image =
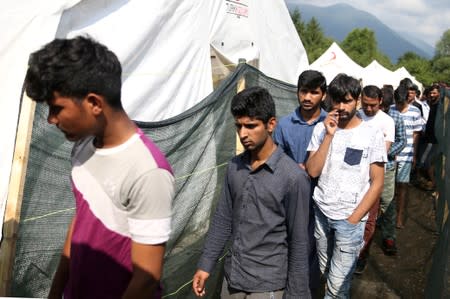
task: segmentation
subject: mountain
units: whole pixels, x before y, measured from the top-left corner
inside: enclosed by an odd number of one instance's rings
[[[286,0],[287,7],[291,13],[297,8],[301,15],[302,20],[306,23],[313,17],[317,19],[326,35],[340,42],[355,28],[368,28],[374,31],[377,41],[379,50],[390,58],[393,63],[397,62],[398,58],[406,52],[410,51],[430,60],[434,53],[434,49],[430,46],[426,47],[424,42],[418,42],[417,39],[412,39],[407,35],[398,33],[384,24],[373,15],[368,12],[357,9],[347,4],[337,4],[326,7],[319,7],[311,5],[294,3]]]

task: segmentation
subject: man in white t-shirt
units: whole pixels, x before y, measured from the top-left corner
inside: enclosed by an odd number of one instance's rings
[[[361,108],[358,112],[362,120],[381,130],[383,134],[386,147],[386,153],[388,152],[391,145],[395,139],[395,124],[393,119],[387,114],[379,109],[382,101],[382,91],[377,86],[369,85],[363,88],[362,93]],[[380,204],[380,199],[379,197],[370,210],[364,233],[364,246],[361,250],[355,271],[355,274],[360,274],[364,271],[369,253],[370,246],[375,232],[376,222]]]
[[[348,298],[352,276],[358,258],[359,252],[364,243],[363,238],[367,214],[370,209],[380,196],[383,188],[384,174],[384,164],[387,160],[386,149],[383,133],[378,129],[363,121],[357,114],[357,104],[361,91],[359,80],[340,73],[333,79],[328,88],[332,109],[323,122],[316,125],[308,149],[310,155],[306,165],[307,172],[312,178],[319,177],[318,183],[313,194],[313,198],[315,205],[315,234],[320,267],[321,272],[327,280],[327,288],[325,298]]]

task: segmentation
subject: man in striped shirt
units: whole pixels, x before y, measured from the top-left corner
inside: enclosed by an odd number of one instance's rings
[[[395,104],[390,107],[391,110],[399,112],[404,121],[407,141],[406,145],[396,158],[397,164],[396,186],[397,194],[397,211],[396,228],[404,228],[404,213],[407,194],[407,186],[410,180],[410,174],[411,170],[415,164],[415,151],[417,150],[418,138],[423,126],[423,121],[419,109],[412,105],[408,104],[408,90],[407,86],[401,84],[395,91],[394,94]]]

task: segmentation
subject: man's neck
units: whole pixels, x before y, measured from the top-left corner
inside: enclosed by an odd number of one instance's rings
[[[399,112],[403,113],[407,111],[409,106],[409,104],[405,103],[407,104],[401,105],[397,105],[396,103],[396,107]]]
[[[355,114],[351,119],[345,122],[339,121],[338,126],[340,129],[344,129],[345,130],[354,128],[361,124],[362,120],[362,119]]]
[[[310,110],[305,110],[300,107],[300,113],[303,119],[304,120],[309,124],[319,118],[321,111],[320,107],[316,107],[316,109]]]
[[[266,162],[276,149],[277,147],[272,138],[270,136],[266,141],[263,146],[258,149],[257,149],[250,151],[250,162],[252,169],[255,169]]]
[[[127,141],[132,135],[136,133],[136,126],[132,120],[128,116],[124,111],[112,111],[105,116],[101,126],[100,132],[95,135],[94,145],[98,148],[109,148],[117,146]]]

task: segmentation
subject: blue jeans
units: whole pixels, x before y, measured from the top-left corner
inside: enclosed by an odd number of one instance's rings
[[[349,298],[349,294],[352,277],[360,251],[364,244],[363,237],[364,233],[365,221],[360,221],[357,225],[352,224],[346,220],[335,220],[327,218],[317,207],[315,210],[315,235],[320,268],[321,272],[327,279],[327,290],[324,298]]]

